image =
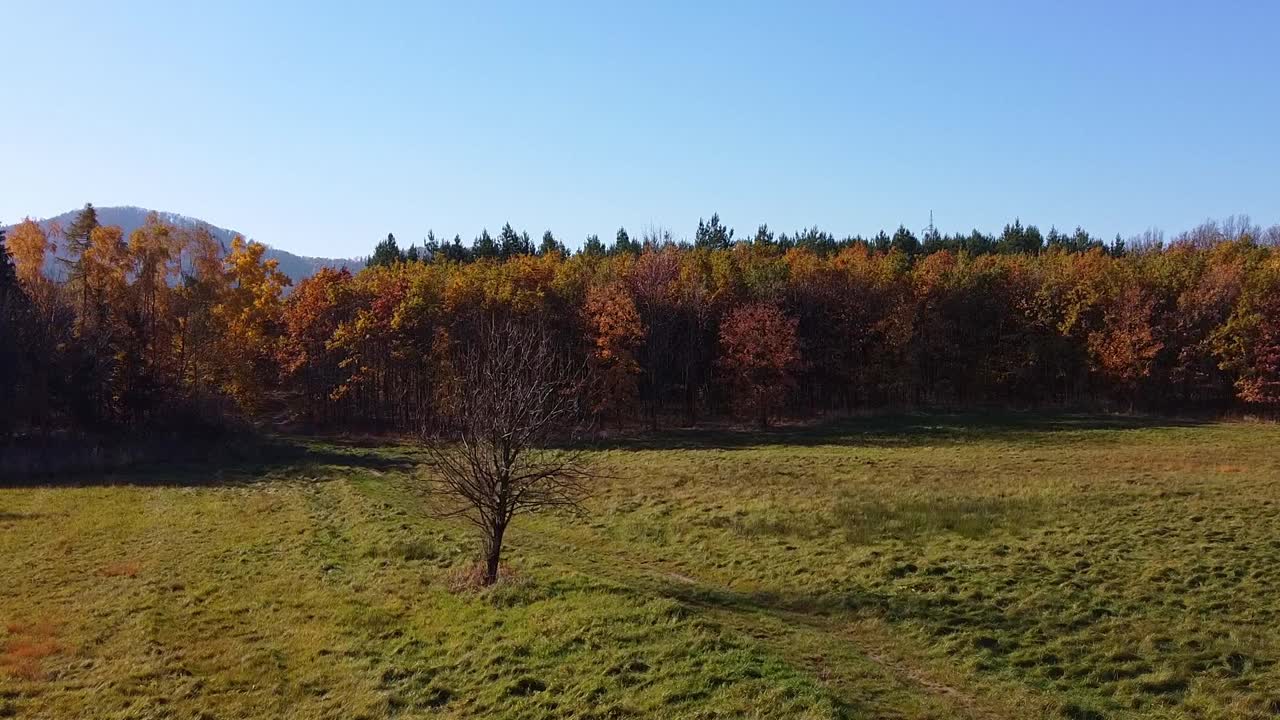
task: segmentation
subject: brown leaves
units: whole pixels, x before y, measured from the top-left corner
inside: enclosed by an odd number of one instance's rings
[[[752,303],[733,309],[720,326],[720,365],[728,373],[740,406],[755,417],[764,426],[784,401],[786,391],[793,381],[792,374],[800,362],[796,331],[797,321],[788,317],[776,306],[765,303]]]
[[[1136,391],[1139,382],[1151,374],[1153,362],[1165,344],[1157,337],[1154,319],[1156,298],[1149,292],[1134,283],[1122,289],[1107,311],[1103,329],[1090,335],[1089,348],[1098,369],[1120,387],[1130,392]]]
[[[589,289],[583,312],[592,344],[590,359],[593,383],[593,402],[595,411],[611,416],[621,416],[634,403],[637,392],[637,381],[641,368],[634,354],[645,337],[645,329],[633,300],[620,283],[612,283]]]

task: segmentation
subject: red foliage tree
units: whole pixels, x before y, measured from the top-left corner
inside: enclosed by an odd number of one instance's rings
[[[283,311],[284,335],[280,349],[281,371],[302,396],[302,409],[312,423],[320,420],[329,406],[330,395],[342,381],[342,372],[339,366],[340,359],[327,347],[343,321],[349,316],[352,300],[351,273],[345,269],[322,268],[318,273],[302,281],[288,299]]]
[[[1089,344],[1096,369],[1116,386],[1132,405],[1136,401],[1137,392],[1142,382],[1150,375],[1156,355],[1163,349],[1163,343],[1157,336],[1154,321],[1156,298],[1136,284],[1130,284],[1121,290],[1106,314],[1103,329],[1090,335]]]
[[[786,392],[794,383],[793,373],[800,361],[797,340],[797,322],[772,304],[757,302],[737,307],[729,313],[720,328],[721,367],[728,374],[736,403],[744,414],[754,415],[761,427],[766,427],[785,399]]]

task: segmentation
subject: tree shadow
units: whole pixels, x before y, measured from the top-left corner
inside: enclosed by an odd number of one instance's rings
[[[800,426],[786,426],[763,430],[724,428],[682,428],[606,437],[584,444],[594,449],[609,450],[677,450],[738,449],[783,446],[915,447],[978,442],[1060,442],[1065,434],[1092,431],[1126,431],[1197,426],[1205,421],[1197,419],[1148,416],[1029,412],[937,412],[923,411],[839,418]]]
[[[957,634],[966,634],[976,653],[1003,656],[1033,645],[1043,629],[1039,620],[1001,607],[993,602],[906,593],[890,593],[864,588],[838,590],[819,596],[770,591],[742,592],[673,580],[657,584],[654,589],[663,596],[693,611],[723,612],[742,617],[761,616],[825,631],[830,629],[833,621],[875,618],[891,625],[907,625],[919,628],[938,641]],[[1084,619],[1064,616],[1061,621],[1074,623],[1077,628],[1093,622],[1106,622],[1105,616]]]
[[[144,461],[127,467],[40,474],[16,478],[0,478],[0,488],[131,486],[158,487],[197,487],[244,486],[275,482],[317,482],[339,475],[360,472],[408,472],[419,464],[392,446],[383,445],[383,450],[314,442],[305,439],[282,437],[258,437],[230,443],[207,446],[196,443],[186,451],[176,450],[171,458]]]

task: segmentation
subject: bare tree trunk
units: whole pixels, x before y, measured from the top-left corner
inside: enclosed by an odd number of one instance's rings
[[[505,532],[505,525],[495,522],[489,529],[489,536],[486,540],[485,555],[485,575],[483,585],[490,586],[497,582],[501,557],[503,539]]]
[[[556,510],[579,512],[593,474],[584,464],[582,448],[556,448],[553,441],[561,437],[574,437],[583,419],[580,402],[586,387],[585,365],[568,362],[558,353],[544,325],[520,325],[508,319],[481,326],[472,342],[457,348],[451,362],[456,379],[440,414],[440,428],[424,426],[424,438],[432,469],[428,488],[438,501],[437,517],[465,517],[477,527],[483,541],[484,585],[492,585],[498,578],[504,533],[512,519],[520,514]]]

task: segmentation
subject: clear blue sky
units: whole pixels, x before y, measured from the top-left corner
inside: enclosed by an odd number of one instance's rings
[[[1156,226],[1172,233],[1211,217],[1248,212],[1258,224],[1280,223],[1280,2],[973,2],[797,3],[683,2],[483,3],[87,2],[0,0],[4,110],[0,115],[0,220],[52,215],[84,203],[140,205],[197,216],[291,251],[326,256],[365,254],[390,230],[405,244],[426,234],[473,236],[508,221],[536,236],[548,227],[574,247],[590,232],[610,239],[620,224],[635,232],[652,223],[689,237],[699,218],[717,212],[742,235],[764,222],[788,232],[814,223],[838,235],[926,226],[931,209],[941,230],[997,230],[1016,215],[1043,228],[1081,226],[1107,238]]]

